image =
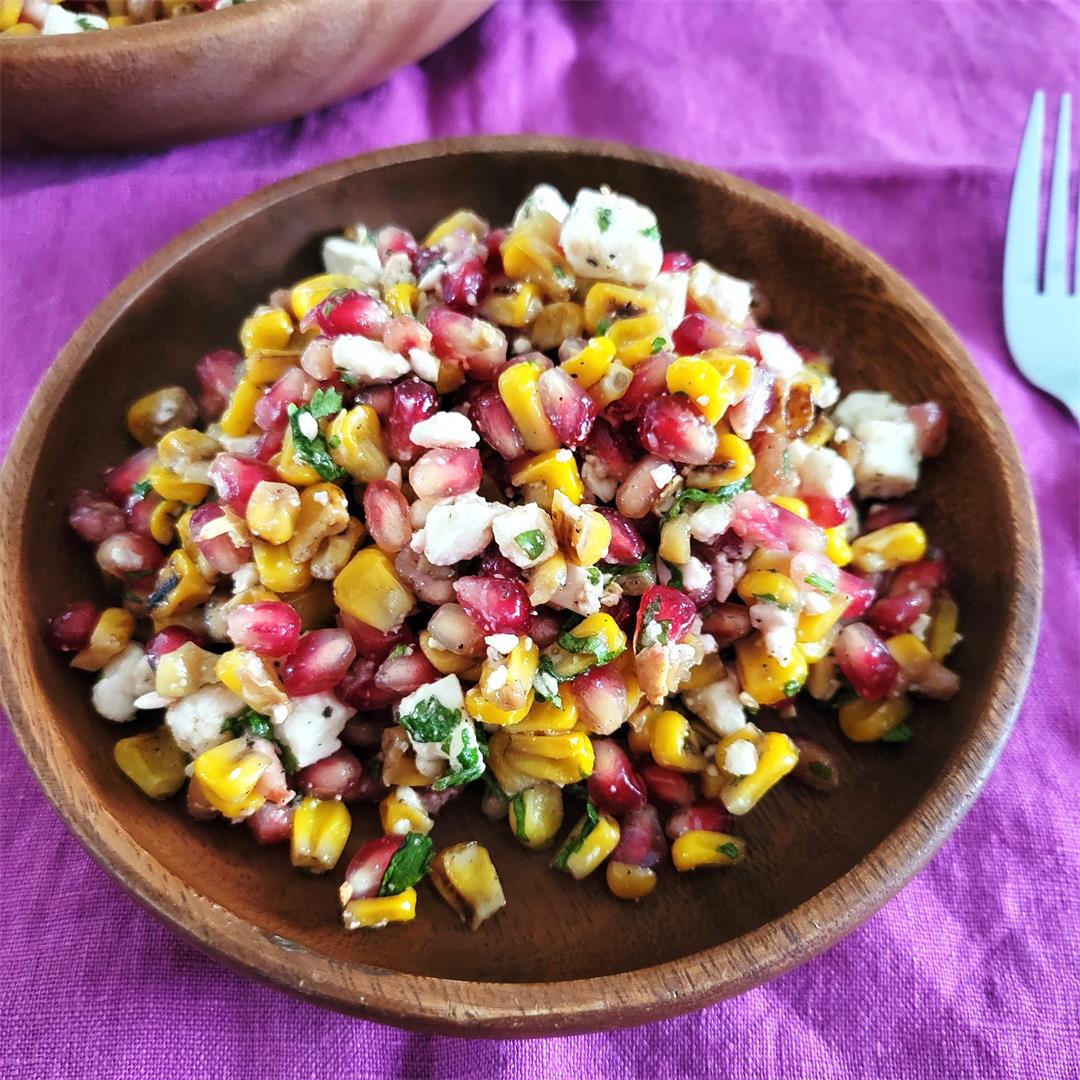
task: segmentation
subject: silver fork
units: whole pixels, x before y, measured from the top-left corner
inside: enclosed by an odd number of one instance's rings
[[[1080,421],[1080,201],[1078,197],[1073,290],[1068,293],[1067,252],[1070,158],[1071,94],[1061,95],[1051,183],[1042,292],[1039,288],[1039,244],[1040,200],[1045,114],[1045,94],[1040,90],[1034,95],[1023,137],[1011,195],[1005,241],[1003,283],[1005,337],[1016,366],[1031,383],[1062,401]]]

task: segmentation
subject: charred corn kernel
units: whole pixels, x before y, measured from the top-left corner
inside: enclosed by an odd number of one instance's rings
[[[549,735],[518,733],[510,732],[510,749],[515,752],[551,759],[575,758],[584,761],[591,761],[592,755],[591,743],[587,735],[577,732]]]
[[[399,283],[386,289],[384,293],[384,300],[393,315],[413,315],[419,295],[418,289],[415,285],[407,283]]]
[[[614,343],[617,362],[631,369],[657,351],[657,339],[664,337],[664,324],[658,315],[646,314],[631,318],[620,318],[605,330],[605,335]]]
[[[737,594],[748,606],[758,602],[773,604],[783,610],[798,610],[800,603],[799,590],[792,579],[783,573],[759,570],[747,572],[740,580],[736,587]]]
[[[406,922],[415,919],[417,894],[414,887],[410,887],[394,895],[354,900],[347,902],[343,909],[343,924],[347,930],[364,929],[379,929],[393,922]]]
[[[506,793],[511,796],[536,784],[536,778],[526,774],[516,767],[510,760],[510,733],[505,729],[499,729],[490,737],[487,763],[500,787]]]
[[[337,484],[325,482],[306,487],[299,495],[299,508],[293,533],[288,542],[289,553],[293,560],[300,563],[308,563],[326,537],[342,532],[348,525],[350,520],[347,496]]]
[[[957,642],[956,628],[958,621],[958,605],[948,593],[942,593],[934,600],[931,610],[931,619],[926,638],[932,659],[941,664]]]
[[[433,247],[457,232],[463,232],[475,238],[480,238],[488,232],[488,224],[472,211],[465,209],[459,209],[443,219],[431,229],[423,241],[423,247]]]
[[[621,285],[605,282],[598,282],[590,287],[584,300],[584,312],[585,324],[590,333],[595,333],[599,325],[606,322],[610,325],[617,320],[630,320],[652,312],[655,308],[655,300],[640,290]]]
[[[334,581],[334,595],[339,609],[385,633],[398,626],[414,605],[415,599],[411,591],[402,584],[388,555],[372,545],[358,552]]]
[[[261,582],[264,587],[277,594],[285,594],[299,592],[307,588],[311,583],[312,578],[308,564],[295,562],[292,558],[287,545],[273,545],[256,539],[252,544],[253,559]]]
[[[435,386],[438,394],[443,395],[449,394],[463,386],[465,381],[465,373],[462,368],[445,362],[440,362],[438,374]]]
[[[741,481],[751,474],[757,462],[748,443],[734,434],[718,430],[717,447],[710,465],[700,470],[693,471],[687,478],[688,484],[712,490]]]
[[[655,872],[650,868],[621,862],[609,861],[606,866],[605,875],[609,891],[619,899],[634,901],[641,899],[650,894],[655,888],[657,880]]]
[[[841,730],[848,739],[857,742],[869,742],[878,740],[907,720],[912,711],[911,700],[903,696],[876,701],[857,699],[840,706],[838,713]]]
[[[156,493],[164,500],[192,504],[198,504],[204,499],[210,489],[207,485],[183,480],[175,473],[157,460],[147,472],[147,479]]]
[[[178,648],[160,657],[155,672],[155,691],[163,697],[176,698],[187,696],[216,680],[215,667],[218,657],[193,642],[186,642]]]
[[[800,615],[796,630],[796,637],[801,649],[804,644],[821,642],[833,630],[850,604],[850,598],[841,592],[837,592],[832,596],[827,598],[828,606],[825,611],[815,614],[805,611]],[[804,656],[808,650],[803,649]]]
[[[683,393],[698,406],[710,425],[714,425],[721,419],[728,406],[727,398],[722,392],[723,385],[721,372],[706,360],[699,357],[689,356],[679,356],[668,368],[666,374],[667,389],[671,393]]]
[[[789,571],[792,557],[790,553],[771,551],[758,547],[747,562],[747,571],[771,571],[787,575]]]
[[[616,820],[607,814],[600,814],[594,825],[586,813],[579,821],[553,860],[553,866],[569,873],[577,880],[583,879],[596,870],[618,845],[620,830]]]
[[[521,706],[510,709],[502,708],[487,698],[478,686],[474,686],[465,694],[465,707],[467,714],[478,722],[500,727],[519,724],[528,714],[533,704],[534,696],[531,689]],[[464,657],[457,657],[458,660],[468,660]]]
[[[424,808],[414,790],[408,787],[397,787],[381,800],[379,806],[380,819],[384,833],[395,835],[407,835],[410,831],[426,835],[434,826],[434,821]]]
[[[788,662],[783,664],[767,652],[764,641],[758,632],[735,643],[737,666],[741,687],[760,705],[772,705],[796,695],[805,681],[808,669],[805,657],[797,646],[793,648]]]
[[[498,388],[500,396],[521,434],[527,448],[534,453],[557,450],[561,444],[541,404],[537,382],[542,368],[530,361],[522,361],[506,368],[498,377]]]
[[[730,781],[720,792],[720,798],[729,812],[735,815],[743,815],[753,808],[774,785],[794,768],[798,760],[798,750],[788,735],[778,732],[765,732],[759,738],[756,744],[758,756],[757,766],[753,774]]]
[[[546,603],[566,584],[568,573],[566,560],[561,554],[557,553],[533,569],[529,574],[528,590],[530,601],[535,607]]]
[[[567,687],[561,687],[559,695],[562,708],[550,701],[535,702],[525,717],[513,725],[510,733],[539,733],[554,734],[572,731],[576,727],[578,720],[578,709]]]
[[[717,654],[711,654],[704,657],[700,664],[696,665],[691,672],[688,680],[679,688],[683,692],[702,689],[727,678],[727,670],[723,661]]]
[[[0,0],[0,32],[9,30],[17,25],[23,6],[23,0]]]
[[[505,906],[506,900],[498,875],[487,849],[474,841],[453,845],[443,850],[436,856],[431,869],[431,880],[437,891],[462,920],[474,930]]]
[[[258,387],[263,387],[273,384],[292,367],[297,366],[298,361],[296,356],[287,355],[260,354],[256,353],[248,356],[245,361],[245,379]]]
[[[539,665],[539,652],[534,642],[529,637],[519,637],[518,642],[510,653],[495,663],[490,658],[484,662],[479,687],[485,699],[501,710],[518,714],[515,720],[507,720],[506,723],[515,723],[526,715],[521,709],[527,705],[531,707],[533,681]]]
[[[165,387],[137,399],[129,408],[126,415],[127,426],[132,436],[143,446],[150,446],[154,445],[167,425],[171,426],[177,422],[177,398],[190,402],[188,395],[180,387]]]
[[[660,539],[658,551],[661,558],[676,565],[683,565],[689,562],[691,555],[691,523],[689,514],[680,514],[676,517],[663,523],[660,530]]]
[[[207,600],[213,592],[213,585],[203,577],[196,565],[181,548],[171,553],[158,573],[155,588],[147,602],[149,608],[157,616],[166,616],[190,608]]]
[[[770,497],[769,501],[778,506],[796,515],[804,520],[809,520],[809,510],[806,503],[802,500],[791,496],[775,495]]]
[[[262,395],[262,388],[248,379],[241,378],[233,391],[228,404],[220,420],[222,432],[226,436],[239,438],[249,434],[254,426],[254,416],[255,406]]]
[[[820,414],[808,434],[801,438],[804,443],[812,447],[819,448],[827,445],[832,439],[835,432],[835,426],[827,416]]]
[[[918,561],[925,555],[927,544],[926,536],[921,526],[914,522],[904,522],[885,527],[869,534],[857,538],[851,546],[852,561],[856,568],[865,572],[876,572],[896,569],[902,565]]]
[[[754,363],[745,357],[730,354],[718,349],[710,349],[692,359],[708,363],[719,375],[719,384],[717,392],[722,415],[733,404],[743,398],[749,388],[754,368]]]
[[[135,625],[135,619],[133,613],[121,608],[108,608],[103,610],[93,629],[87,646],[73,657],[70,666],[79,670],[90,671],[98,671],[111,659],[125,649],[131,640]]]
[[[549,512],[553,507],[554,492],[559,491],[573,504],[580,504],[584,496],[584,489],[574,455],[569,449],[561,448],[536,455],[513,473],[512,481],[515,486],[528,485],[535,486],[536,502]]]
[[[618,362],[612,364],[602,378],[587,391],[599,411],[608,405],[622,398],[627,393],[633,378],[632,370]]]
[[[168,545],[172,540],[175,534],[175,515],[181,511],[183,504],[177,501],[162,501],[152,510],[149,521],[150,534],[155,541],[162,545]]]
[[[562,550],[573,563],[582,566],[592,566],[606,555],[611,541],[612,531],[609,523],[597,510],[579,507],[559,489],[552,494],[552,516],[555,535]]]
[[[272,458],[270,462],[283,481],[298,486],[305,486],[318,483],[321,478],[316,469],[301,458],[297,450],[291,425],[286,427],[280,452]]]
[[[847,565],[852,561],[853,555],[852,549],[848,542],[844,525],[824,529],[825,539],[825,545],[824,554],[836,565],[842,567]]]
[[[301,801],[294,812],[290,852],[292,865],[316,873],[323,873],[333,868],[340,857],[351,831],[351,817],[345,805],[340,800],[324,800],[308,794]]]
[[[263,307],[259,309],[243,322],[240,332],[240,340],[245,353],[284,350],[289,344],[293,330],[293,323],[288,312],[278,308]]]
[[[742,839],[725,833],[706,830],[689,830],[678,837],[674,842],[671,849],[672,860],[677,870],[682,871],[733,865],[742,862],[745,856],[745,844]]]
[[[213,807],[231,820],[249,815],[261,806],[266,799],[255,790],[266,770],[272,763],[267,755],[252,748],[250,740],[245,737],[238,737],[207,750],[196,757],[193,763],[193,776],[198,780],[202,792]]]
[[[311,310],[319,305],[337,290],[354,290],[360,287],[359,279],[349,275],[327,273],[304,279],[292,287],[290,294],[290,305],[297,321],[302,320]]]
[[[378,416],[371,406],[360,405],[339,414],[331,421],[327,430],[327,437],[332,458],[337,465],[349,472],[353,479],[365,483],[385,477],[390,464],[385,449]]]
[[[490,294],[480,305],[479,313],[482,317],[495,324],[520,329],[527,327],[535,318],[542,308],[542,299],[536,286],[526,282],[506,287],[508,291],[497,291]]]
[[[165,434],[157,441],[158,461],[185,482],[207,483],[209,479],[209,466],[221,449],[218,440],[197,429],[178,427]]]
[[[419,636],[419,643],[422,653],[441,674],[462,674],[474,666],[476,662],[474,658],[458,654],[435,645],[428,630],[422,630]]]
[[[591,774],[594,763],[594,752],[587,733],[571,732],[566,734],[552,735],[511,734],[509,746],[505,755],[507,764],[516,771],[537,779],[547,780],[560,786],[586,778]]]
[[[169,728],[163,724],[156,729],[121,739],[114,745],[113,752],[114,760],[123,773],[130,779],[148,796],[155,799],[167,798],[177,793],[187,780],[186,771],[187,757],[176,744]]]
[[[295,488],[288,484],[261,480],[251,492],[246,511],[246,524],[252,534],[274,545],[284,544],[292,537],[300,514],[300,495]]]
[[[510,232],[500,249],[504,272],[509,279],[533,283],[550,299],[564,301],[568,299],[576,284],[574,276],[559,247],[561,224],[551,215],[543,212],[534,215]]]
[[[575,379],[582,388],[588,389],[600,381],[611,367],[615,357],[615,344],[609,337],[598,336],[590,339],[581,351],[561,365],[566,374]]]
[[[720,792],[727,782],[727,778],[714,763],[710,762],[700,775],[700,782],[702,797],[708,799],[714,799],[719,798]]]
[[[665,711],[662,705],[646,705],[640,707],[630,715],[628,722],[628,745],[633,754],[639,755],[651,752],[651,745],[656,719]]]
[[[542,351],[556,350],[567,339],[580,337],[584,328],[584,320],[582,308],[579,304],[567,301],[548,304],[542,308],[531,323],[529,337],[534,347]]]
[[[706,760],[699,748],[697,738],[685,716],[673,710],[664,710],[653,721],[650,742],[650,752],[658,764],[683,772],[700,772],[705,768]]]
[[[613,658],[626,650],[627,639],[625,634],[611,616],[604,612],[599,612],[585,618],[568,632],[569,637],[586,642],[589,638],[597,639],[597,648],[604,651],[589,650],[598,662],[607,662],[603,657]]]
[[[527,848],[538,850],[549,846],[563,823],[563,800],[561,788],[551,783],[542,783],[520,792],[511,799],[508,805],[508,823],[516,839]]]
[[[235,648],[217,657],[215,668],[215,677],[256,712],[269,713],[275,705],[287,704],[288,698],[283,690],[277,668],[269,660],[250,650],[242,648]]]
[[[190,536],[190,521],[193,514],[193,509],[189,509],[180,515],[175,524],[176,536],[183,550],[192,560],[197,562],[200,553],[198,547]]]
[[[291,605],[300,617],[302,631],[306,633],[310,630],[333,626],[337,610],[334,602],[332,588],[328,581],[315,581],[302,591],[285,597],[286,601]]]
[[[889,638],[885,643],[893,657],[901,667],[906,669],[931,662],[932,656],[927,646],[912,633],[903,633]]]
[[[837,669],[836,661],[831,657],[824,657],[810,665],[806,685],[806,689],[816,701],[829,701],[839,688],[839,684],[835,677]]]
[[[350,560],[359,545],[367,535],[366,529],[363,524],[351,516],[343,532],[325,538],[319,545],[310,562],[311,575],[319,580],[332,581]]]

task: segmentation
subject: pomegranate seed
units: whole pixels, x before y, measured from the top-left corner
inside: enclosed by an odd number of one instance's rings
[[[482,477],[482,469],[479,451],[475,449],[459,449],[437,448],[426,451],[409,469],[409,482],[418,498],[431,500],[451,498],[478,491]]]
[[[947,414],[940,404],[931,401],[910,406],[905,413],[916,429],[918,451],[924,457],[933,457],[939,455],[943,450],[946,442],[948,425]]]
[[[485,551],[477,568],[476,575],[482,577],[496,577],[511,580],[520,580],[522,576],[522,570],[501,554],[496,546],[492,543]]]
[[[144,496],[134,494],[130,496],[124,507],[124,514],[128,530],[152,538],[152,519],[155,511],[163,501],[155,492],[151,491]]]
[[[390,350],[408,358],[412,349],[418,349],[431,354],[433,347],[432,334],[426,327],[411,316],[403,315],[394,318],[388,326],[382,341]]]
[[[353,641],[359,656],[380,663],[397,645],[407,645],[416,642],[416,637],[412,630],[404,624],[388,632],[383,632],[342,611],[337,616],[340,627],[348,632]]]
[[[652,867],[662,860],[667,851],[667,846],[656,808],[647,804],[630,811],[621,823],[619,842],[611,856],[611,860],[635,866]]]
[[[689,271],[693,264],[693,259],[688,253],[681,251],[664,252],[660,272],[667,273]]]
[[[694,802],[696,797],[695,786],[689,776],[653,762],[649,762],[638,769],[645,784],[649,801],[662,807],[675,807],[688,805]]]
[[[450,603],[439,606],[432,615],[428,625],[428,631],[432,637],[443,648],[458,655],[477,657],[483,656],[486,649],[484,634],[482,630],[469,616],[459,604]]]
[[[852,511],[852,507],[849,499],[845,497],[835,499],[821,496],[804,495],[802,498],[807,507],[811,522],[823,528],[831,528],[841,525],[849,518]]]
[[[562,629],[562,622],[550,612],[540,611],[533,614],[526,633],[540,649],[546,648],[556,641]]]
[[[672,354],[667,352],[661,352],[647,358],[634,367],[631,381],[625,394],[607,408],[607,414],[619,420],[634,420],[641,416],[647,405],[662,394],[666,394],[666,373],[674,358]]]
[[[331,628],[312,631],[302,636],[281,667],[282,684],[286,692],[292,697],[313,695],[331,690],[344,679],[357,655],[357,648],[348,630]]]
[[[918,517],[918,508],[913,503],[906,501],[885,503],[874,503],[869,507],[862,523],[862,535],[873,532],[891,525],[913,521]]]
[[[309,342],[305,347],[300,359],[300,365],[303,370],[314,379],[321,382],[332,378],[337,372],[333,356],[333,343],[329,338],[319,337]]]
[[[321,799],[338,799],[350,802],[356,793],[363,775],[363,768],[359,758],[348,749],[342,748],[332,754],[298,771],[293,779],[297,787],[303,793],[313,795]]]
[[[61,612],[49,619],[46,625],[45,638],[48,645],[56,651],[63,653],[80,651],[87,647],[94,628],[100,616],[99,609],[91,603],[83,601],[71,604]]]
[[[760,494],[766,496],[782,494],[792,494],[796,489],[798,478],[790,462],[790,441],[787,437],[763,430],[758,432],[750,442],[755,458],[755,465],[751,476],[753,488]]]
[[[559,368],[553,367],[540,373],[537,385],[541,405],[559,440],[566,447],[573,449],[582,445],[589,435],[597,414],[596,406],[592,399],[578,383]]]
[[[279,804],[267,801],[245,819],[259,846],[268,846],[289,841],[291,837],[293,819],[295,808],[292,804]]]
[[[375,897],[378,893],[383,879],[392,857],[405,842],[405,837],[400,835],[388,835],[378,837],[364,844],[355,854],[350,861],[347,868],[342,893],[350,899],[363,899]]]
[[[623,632],[629,636],[632,632],[636,621],[637,613],[637,604],[634,598],[623,594],[614,605],[604,608]]]
[[[382,800],[389,792],[389,787],[382,782],[379,773],[381,766],[381,759],[377,756],[365,765],[365,771],[349,801],[355,803],[376,803]]]
[[[612,663],[598,667],[594,667],[572,679],[569,683],[573,699],[578,705],[580,721],[591,731],[600,735],[608,735],[618,729],[628,718],[629,708],[625,679]]]
[[[352,290],[345,290],[332,294],[312,310],[301,325],[305,330],[313,323],[317,324],[322,333],[331,337],[342,335],[359,335],[376,340],[381,340],[391,320],[390,311],[382,302],[371,296]]]
[[[613,508],[599,506],[598,511],[609,523],[611,530],[611,539],[605,559],[606,562],[620,565],[633,565],[640,562],[645,552],[645,544],[636,527],[626,518]]]
[[[193,631],[185,627],[172,625],[164,628],[152,636],[147,643],[145,655],[152,669],[156,669],[161,658],[188,643],[202,644],[203,639]]]
[[[376,247],[381,261],[384,265],[391,255],[403,253],[409,256],[410,264],[414,263],[420,246],[414,237],[408,230],[395,226],[383,226],[376,235]]]
[[[930,657],[913,658],[900,666],[899,686],[909,688],[934,699],[946,700],[954,696],[960,687],[959,676]]]
[[[744,352],[747,342],[747,335],[742,331],[729,325],[710,318],[698,312],[687,315],[676,328],[673,334],[673,341],[676,352],[682,355],[695,355],[710,349],[721,349],[727,352]]]
[[[749,635],[753,631],[748,609],[743,604],[721,603],[703,618],[702,629],[715,638],[719,648],[723,649],[728,645]]]
[[[369,749],[380,747],[384,730],[392,721],[390,710],[385,710],[385,719],[374,718],[380,714],[367,713],[350,718],[341,733],[340,737],[343,742],[352,748]]]
[[[825,542],[824,533],[819,527],[791,512],[768,501],[754,491],[745,491],[733,498],[731,528],[739,537],[769,550],[780,551],[804,551],[818,554],[824,550]]]
[[[295,650],[300,640],[301,622],[299,615],[290,605],[281,601],[260,601],[238,606],[227,615],[228,635],[235,644],[264,656],[285,657]]]
[[[294,796],[289,787],[287,777],[278,755],[278,748],[267,739],[257,738],[251,741],[251,749],[266,758],[268,764],[255,786],[254,791],[274,804],[285,804]]]
[[[152,583],[151,575],[164,564],[165,557],[160,547],[150,538],[131,532],[123,532],[107,538],[98,545],[95,554],[96,561],[104,573],[129,583]]]
[[[396,571],[421,601],[436,605],[454,600],[453,581],[457,571],[452,567],[435,566],[423,556],[406,547],[395,557],[394,564]]]
[[[934,594],[947,585],[950,577],[948,565],[944,557],[935,559],[926,559],[901,567],[896,573],[888,590],[890,597],[912,590],[922,589]]]
[[[416,647],[412,647],[404,655],[390,656],[383,660],[375,675],[374,681],[378,688],[391,692],[397,697],[403,697],[440,678],[440,674],[421,651]]]
[[[436,247],[432,247],[420,246],[414,261],[414,272],[418,278],[423,276],[426,271],[437,262],[444,257],[445,252]]]
[[[238,354],[230,350],[222,349],[205,354],[195,365],[195,374],[199,384],[200,392],[198,398],[200,414],[205,422],[209,423],[218,420],[226,408],[237,381],[236,373],[238,365],[243,364],[243,358]]]
[[[288,426],[288,421],[285,416],[272,428],[261,435],[258,439],[252,452],[252,456],[260,462],[268,463],[282,449],[285,432]]]
[[[520,582],[499,578],[474,577],[462,577],[454,583],[453,589],[462,607],[469,616],[486,634],[507,633],[519,634],[528,627],[531,617],[531,607],[526,589]]]
[[[635,458],[625,440],[603,419],[599,419],[594,425],[586,445],[586,453],[595,457],[609,476],[620,482],[627,478],[635,464]]]
[[[760,366],[756,366],[752,372],[749,386],[744,397],[727,411],[726,416],[734,433],[741,438],[748,440],[771,409],[775,401],[775,378],[771,372]]]
[[[643,411],[638,428],[643,445],[649,452],[680,463],[703,464],[711,462],[717,448],[717,434],[695,403],[683,394],[672,395],[664,393],[648,402]]]
[[[487,387],[474,397],[469,407],[469,416],[473,425],[490,446],[506,460],[514,460],[524,455],[527,449],[520,432],[510,415],[496,387]]]
[[[685,594],[675,589],[660,585],[654,585],[647,588],[641,597],[635,633],[635,649],[639,646],[644,621],[647,617],[654,623],[667,624],[667,643],[672,644],[680,642],[690,628],[697,614],[695,605]]]
[[[89,543],[98,543],[110,536],[125,531],[127,525],[124,512],[112,501],[101,494],[80,488],[73,497],[68,508],[68,523],[80,538]]]
[[[440,285],[444,302],[454,308],[460,310],[474,309],[490,290],[490,278],[483,263],[477,256],[472,256],[456,261],[442,274]]]
[[[804,589],[811,590],[824,583],[828,592],[827,586],[837,586],[840,569],[825,556],[799,552],[792,557],[789,572],[791,578]]]
[[[592,802],[603,812],[619,816],[642,807],[646,804],[645,784],[633,769],[628,757],[620,745],[611,739],[594,739],[592,743],[595,756],[594,768],[587,781],[588,794]]]
[[[202,504],[194,510],[189,521],[189,531],[201,554],[214,569],[223,574],[231,574],[252,560],[252,550],[249,545],[238,543],[231,531],[223,532],[213,535],[213,529],[207,527],[225,516],[225,510],[218,504]],[[212,535],[203,536],[204,531]]]
[[[412,537],[412,528],[409,516],[409,507],[398,485],[384,479],[368,483],[363,496],[364,519],[372,539],[382,551],[395,554],[408,545]]]
[[[209,471],[211,480],[221,501],[239,515],[244,516],[252,492],[260,481],[280,482],[280,478],[276,471],[266,463],[247,456],[222,453],[217,455],[211,463]]]
[[[861,698],[872,701],[885,697],[896,681],[899,670],[898,664],[884,643],[870,627],[863,623],[853,623],[844,627],[837,639],[835,647],[835,656],[840,669]]]
[[[132,493],[133,485],[144,480],[147,473],[156,460],[157,452],[155,447],[147,447],[131,456],[119,465],[105,471],[103,479],[105,493],[113,502],[122,507]]]
[[[429,313],[426,325],[432,335],[435,354],[442,360],[464,369],[476,379],[487,382],[494,381],[507,362],[507,339],[501,331],[483,320],[472,318],[446,308],[435,308]]]
[[[653,455],[646,455],[638,463],[618,488],[616,494],[616,506],[623,516],[635,520],[644,518],[655,505],[660,494],[656,476],[658,467],[670,464]]]
[[[410,437],[414,425],[434,415],[439,409],[438,395],[431,385],[417,378],[410,377],[399,381],[393,388],[388,414],[386,418],[386,433],[388,449],[393,458],[401,463],[411,462],[423,453],[423,448],[414,443]]]
[[[877,595],[877,589],[872,581],[841,569],[837,576],[837,588],[852,600],[849,606],[844,612],[844,619],[853,619],[858,618],[865,614],[874,602]]]
[[[399,701],[399,694],[375,685],[375,675],[379,667],[379,662],[361,656],[356,659],[343,679],[334,690],[337,697],[345,704],[361,710],[369,710],[389,707]]]
[[[916,588],[911,590],[888,596],[874,603],[866,613],[865,618],[870,625],[887,637],[906,632],[919,616],[929,611],[931,604],[931,594],[924,589]]]
[[[730,832],[735,819],[718,800],[703,800],[681,808],[674,812],[668,820],[665,829],[667,837],[673,841],[686,832],[699,830],[719,832]]]
[[[291,404],[299,405],[310,400],[317,386],[316,382],[301,367],[291,367],[263,395],[255,405],[254,416],[256,425],[265,432],[278,425],[287,414],[287,407]]]
[[[730,596],[741,573],[741,563],[722,553],[718,553],[712,556],[712,566],[714,589],[714,597],[718,603],[723,604]]]
[[[428,815],[434,817],[445,805],[461,795],[464,790],[464,786],[452,786],[437,792],[430,787],[417,790],[418,799]]]

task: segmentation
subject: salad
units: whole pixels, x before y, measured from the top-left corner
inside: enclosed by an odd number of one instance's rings
[[[252,0],[0,0],[0,32],[12,36],[29,36],[82,33],[134,25],[208,11],[223,10]]]
[[[439,810],[472,786],[481,809],[528,849],[551,849],[551,868],[580,880],[601,868],[613,896],[634,901],[652,892],[669,857],[677,872],[734,866],[750,856],[737,824],[787,775],[826,792],[840,783],[838,764],[813,735],[834,724],[851,741],[905,744],[917,729],[915,697],[951,698],[960,682],[943,662],[959,638],[946,558],[929,544],[912,501],[923,459],[942,451],[947,419],[937,403],[902,404],[883,391],[841,392],[826,355],[795,345],[767,324],[768,301],[752,285],[684,252],[665,250],[653,211],[611,190],[581,189],[571,204],[544,183],[527,195],[506,229],[459,209],[418,240],[404,227],[355,225],[323,242],[324,272],[274,292],[242,322],[239,351],[215,350],[195,363],[196,392],[166,386],[130,404],[126,425],[141,448],[71,500],[68,520],[119,595],[114,608],[78,601],[49,621],[47,639],[78,670],[96,673],[91,702],[105,720],[139,727],[114,745],[117,767],[153,799],[184,793],[189,814],[243,824],[260,844],[288,844],[295,867],[327,873],[343,859],[354,815],[376,807],[383,835],[350,855],[339,894],[346,928],[377,927],[415,917],[418,884],[425,875],[474,930],[506,903],[489,851],[479,842],[434,849]]]

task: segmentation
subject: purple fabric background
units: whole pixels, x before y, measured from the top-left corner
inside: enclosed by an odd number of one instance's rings
[[[276,128],[160,154],[6,161],[3,174],[0,445],[5,446],[33,387],[61,344],[110,288],[160,245],[213,210],[271,181],[354,152],[431,137],[483,132],[542,131],[624,140],[738,171],[822,213],[883,255],[921,287],[959,331],[1014,427],[1039,501],[1048,579],[1041,644],[1029,694],[1011,741],[972,812],[928,868],[874,919],[825,955],[762,989],[685,1018],[624,1032],[544,1041],[497,1043],[417,1036],[327,1013],[245,980],[199,954],[156,923],[81,851],[37,789],[4,724],[0,726],[0,771],[5,781],[0,843],[7,867],[0,899],[0,1073],[5,1077],[465,1077],[1075,1077],[1080,1074],[1080,835],[1077,612],[1078,431],[1059,408],[1020,380],[1004,352],[998,280],[1011,167],[1032,90],[1080,90],[1080,7],[1070,0],[877,2],[521,4],[506,0],[448,48],[358,99]]]

